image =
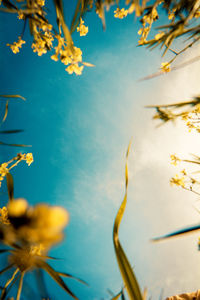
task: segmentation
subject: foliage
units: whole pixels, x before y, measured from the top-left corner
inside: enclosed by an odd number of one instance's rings
[[[15,54],[19,52],[21,47],[25,42],[23,39],[25,28],[29,23],[30,34],[33,36],[32,49],[40,56],[54,49],[55,53],[50,57],[57,62],[60,59],[63,64],[67,66],[66,71],[70,74],[74,73],[81,76],[84,65],[89,66],[93,64],[82,62],[82,50],[74,46],[72,34],[76,29],[80,36],[85,36],[88,32],[88,26],[85,26],[83,17],[93,11],[101,18],[104,30],[106,26],[105,7],[108,11],[112,5],[117,5],[114,15],[115,18],[123,19],[134,12],[137,19],[139,16],[142,27],[138,32],[141,37],[137,44],[153,48],[160,46],[162,50],[164,47],[163,56],[169,49],[173,54],[172,59],[168,62],[163,62],[161,66],[161,71],[165,73],[171,71],[171,64],[176,58],[179,55],[195,44],[199,42],[200,34],[200,26],[198,22],[200,15],[200,6],[198,0],[187,1],[183,0],[175,1],[177,0],[154,0],[148,6],[148,1],[130,0],[125,0],[125,7],[120,8],[124,3],[118,0],[77,0],[75,12],[70,12],[71,24],[69,29],[64,18],[64,10],[62,0],[54,0],[55,9],[57,17],[57,29],[54,25],[54,20],[48,18],[47,12],[48,8],[45,3],[45,0],[36,0],[32,1],[28,0],[19,1],[9,0],[2,0],[0,10],[1,12],[17,14],[19,20],[24,23],[23,30],[17,41],[12,44],[7,44]],[[161,16],[163,12],[166,12],[168,19],[165,24],[157,28],[158,32],[154,37],[148,40],[147,39],[152,30],[154,24]],[[183,35],[187,43],[179,52],[170,48],[175,40]],[[55,41],[57,41],[57,45],[55,47]]]
[[[199,0],[156,0],[148,2],[147,0],[128,0],[124,1],[114,0],[77,0],[75,11],[71,11],[66,21],[64,15],[64,8],[62,0],[54,0],[54,8],[56,15],[56,20],[48,15],[49,6],[42,0],[0,0],[0,12],[17,15],[19,22],[23,23],[23,29],[17,40],[12,43],[7,43],[13,53],[17,54],[25,43],[24,36],[25,29],[28,25],[32,42],[31,47],[38,56],[54,51],[51,56],[52,60],[62,62],[66,67],[66,71],[71,74],[81,75],[85,65],[92,68],[92,64],[83,61],[81,49],[74,45],[72,35],[76,30],[81,37],[88,34],[89,28],[85,17],[90,13],[95,12],[102,22],[103,28],[106,29],[106,11],[114,6],[113,14],[116,19],[123,19],[134,13],[141,23],[141,27],[138,32],[139,36],[138,45],[153,49],[159,46],[163,51],[163,57],[169,50],[172,55],[171,59],[162,63],[159,71],[156,75],[167,73],[174,69],[171,65],[178,56],[199,42],[200,36],[200,27],[199,23],[200,11],[200,5]],[[20,299],[24,277],[27,272],[37,270],[41,275],[41,270],[45,271],[71,296],[75,299],[77,298],[64,282],[62,277],[70,277],[78,279],[69,274],[56,271],[45,261],[53,258],[48,256],[48,252],[53,245],[62,241],[64,228],[68,221],[68,213],[64,208],[40,204],[31,207],[25,199],[14,199],[14,188],[13,179],[10,170],[23,160],[29,165],[33,162],[32,153],[23,154],[19,153],[16,157],[0,165],[0,183],[6,177],[9,199],[8,204],[0,209],[0,242],[8,247],[0,250],[2,254],[7,253],[9,264],[0,273],[3,274],[12,269],[13,273],[2,288],[1,299],[5,299],[10,289],[17,280],[19,281],[16,299]],[[119,228],[127,202],[128,174],[128,167],[127,162],[130,148],[129,144],[126,157],[125,174],[125,195],[115,219],[113,230],[113,243],[119,267],[125,286],[111,299],[125,299],[124,289],[126,289],[131,300],[141,300],[146,298],[141,292],[134,273],[119,240],[118,234]],[[153,118],[158,119],[165,123],[180,118],[185,122],[189,130],[200,132],[199,120],[200,108],[200,96],[196,96],[193,100],[174,104],[149,106],[155,108],[156,112]],[[200,184],[200,180],[188,173],[183,169],[180,175],[176,175],[171,179],[171,183],[198,194],[195,188]],[[200,159],[197,155],[191,160],[178,158],[174,153],[171,157],[173,165],[182,162],[200,165]],[[1,95],[0,99],[6,101],[4,113],[1,124],[7,119],[10,98],[24,98],[18,95]],[[155,239],[159,240],[179,235],[199,229],[199,224]],[[178,50],[172,49],[175,39],[182,37],[184,47]],[[20,129],[0,131],[1,134],[18,133]],[[163,24],[156,28],[154,26],[160,18]],[[7,144],[0,141],[0,145],[21,146],[27,145]],[[158,30],[155,35],[154,29]],[[153,77],[149,76],[144,79]]]

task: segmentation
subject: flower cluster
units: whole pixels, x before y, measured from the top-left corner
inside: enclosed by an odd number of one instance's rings
[[[161,67],[160,68],[162,72],[167,73],[171,71],[171,67],[169,62],[163,62],[162,64],[161,62]]]
[[[80,23],[78,27],[77,28],[77,32],[81,33],[80,34],[80,36],[85,36],[88,32],[88,26],[87,28],[84,24],[84,20],[83,22],[82,18],[80,18]]]
[[[116,18],[123,19],[124,18],[128,15],[129,11],[123,8],[122,9],[118,8],[114,11],[114,17]]]
[[[81,75],[83,69],[83,65],[79,67],[79,63],[82,63],[82,53],[81,49],[74,46],[72,46],[72,48],[69,47],[63,38],[58,35],[57,37],[58,43],[58,44],[55,48],[55,54],[51,56],[51,59],[55,61],[58,61],[60,57],[60,59],[63,64],[67,66],[68,64],[68,66],[65,70],[70,74],[74,73],[77,75]]]
[[[22,37],[19,37],[17,42],[15,42],[12,44],[7,44],[7,46],[9,46],[14,54],[19,53],[20,50],[18,49],[22,48],[22,45],[25,44],[25,41],[20,38]]]
[[[64,290],[77,299],[69,289],[59,275],[45,260],[48,259],[47,254],[48,250],[55,244],[59,242],[63,239],[63,230],[67,224],[69,219],[68,213],[64,208],[56,206],[50,206],[46,204],[39,204],[34,207],[29,206],[25,199],[20,198],[10,201],[7,206],[0,209],[0,241],[11,248],[5,251],[9,252],[8,258],[9,264],[1,273],[5,272],[14,267],[13,275],[5,284],[1,294],[1,299],[3,299],[6,294],[6,290],[10,287],[12,282],[15,280],[20,273],[21,276],[16,299],[19,300],[21,292],[24,274],[34,269],[43,269],[49,273],[55,281],[59,283]]]
[[[1,183],[5,177],[7,173],[21,161],[24,160],[28,165],[29,166],[33,161],[33,157],[32,153],[23,154],[19,153],[16,157],[13,158],[9,161],[1,164],[0,167],[0,185],[1,187]]]

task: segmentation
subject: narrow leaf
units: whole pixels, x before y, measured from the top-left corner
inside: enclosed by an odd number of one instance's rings
[[[88,283],[81,279],[70,274],[61,272],[57,272],[59,276],[71,278],[76,280],[86,285],[88,285]]]
[[[166,239],[166,238],[170,238],[173,237],[178,236],[192,232],[200,229],[200,224],[197,225],[183,229],[177,231],[163,236],[154,238],[151,240],[154,242]]]
[[[7,99],[6,103],[4,116],[2,120],[2,124],[6,119],[8,114],[8,102],[9,102]]]
[[[0,134],[10,134],[23,132],[25,130],[17,129],[15,130],[6,130],[0,131]]]
[[[8,191],[9,201],[12,201],[14,198],[14,187],[13,178],[11,174],[9,173],[6,174],[7,187]]]
[[[24,274],[26,273],[22,272],[21,275],[19,284],[17,294],[16,300],[20,300],[20,297],[22,289]]]
[[[33,147],[31,145],[17,144],[11,144],[5,143],[1,141],[0,140],[0,145],[6,146],[19,147]]]
[[[44,261],[39,261],[38,263],[38,267],[44,269],[58,284],[71,296],[75,299],[77,300],[79,299],[75,296],[64,282],[57,272],[47,263]]]
[[[131,143],[130,141],[127,151],[126,155],[125,176],[125,195],[117,214],[115,220],[113,230],[113,240],[115,251],[116,256],[121,274],[130,299],[133,300],[142,300],[143,298],[140,289],[133,271],[120,243],[118,235],[119,228],[125,209],[127,201],[128,176],[128,166],[127,162],[130,150]]]
[[[19,98],[25,101],[26,99],[20,95],[0,95],[0,97],[7,98]]]

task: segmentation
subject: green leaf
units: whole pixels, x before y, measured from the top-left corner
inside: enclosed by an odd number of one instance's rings
[[[7,187],[8,191],[9,201],[12,201],[14,198],[14,184],[12,175],[9,173],[6,174]]]
[[[115,220],[113,230],[113,240],[115,252],[119,267],[122,277],[130,299],[133,300],[142,300],[143,298],[138,283],[131,266],[120,243],[118,235],[119,228],[125,209],[127,201],[128,176],[128,166],[127,162],[130,150],[131,143],[130,141],[127,151],[126,155],[125,174],[125,195],[117,214]]]

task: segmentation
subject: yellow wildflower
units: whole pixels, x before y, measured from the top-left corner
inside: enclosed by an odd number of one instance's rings
[[[171,71],[171,68],[170,63],[166,62],[162,62],[164,63],[161,63],[161,67],[160,67],[162,71],[162,72],[166,73]]]
[[[181,175],[182,173],[185,177],[187,174],[185,169],[184,169],[181,171]]]
[[[43,7],[45,4],[45,0],[38,0],[36,1],[39,6]]]
[[[30,165],[34,160],[33,161],[33,157],[32,153],[27,153],[26,156],[26,162],[28,165],[29,167]]]
[[[128,10],[125,10],[123,7],[122,9],[118,8],[114,11],[114,17],[117,18],[122,19],[127,16],[128,12]]]
[[[179,177],[179,176],[177,173],[174,178],[173,176],[170,180],[170,184],[173,185],[175,185],[183,187],[185,187],[185,177]]]
[[[2,207],[4,208],[0,208],[0,222],[1,222],[6,225],[10,224],[10,222],[8,218],[8,211],[7,207]]]
[[[51,59],[55,61],[58,61],[59,60],[57,55],[55,54],[51,56]]]
[[[12,44],[7,44],[7,46],[9,46],[14,54],[19,53],[19,48],[23,47],[22,46],[23,43],[24,45],[25,41],[20,38],[22,37],[19,37],[17,42],[15,42]]]
[[[20,11],[18,11],[18,19],[21,19],[19,20],[24,19],[24,14]]]
[[[78,67],[80,66],[76,63],[74,64],[72,64],[68,66],[65,70],[70,74],[75,73],[76,75],[80,75],[82,74],[83,66]]]
[[[83,22],[82,18],[80,18],[80,23],[78,28],[77,26],[77,32],[81,33],[80,34],[80,36],[85,36],[88,32],[88,26],[87,28],[84,24],[84,20]]]
[[[194,16],[195,18],[199,18],[200,16],[200,9],[199,9],[195,12]]]
[[[177,156],[173,154],[174,155],[170,155],[171,160],[171,164],[173,164],[175,166],[178,164],[176,163],[181,161]]]

